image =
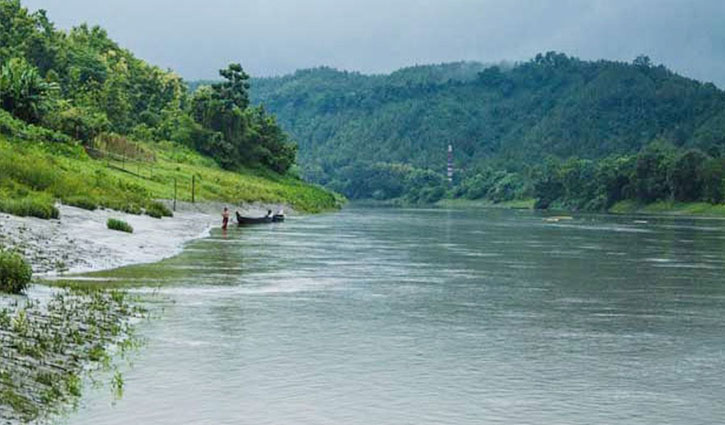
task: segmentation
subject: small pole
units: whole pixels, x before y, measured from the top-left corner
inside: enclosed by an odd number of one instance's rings
[[[448,144],[448,153],[447,174],[447,179],[450,187],[453,185],[453,175],[454,171],[453,158],[453,148],[452,144]]]
[[[192,175],[192,194],[191,192],[192,198],[192,203],[195,203],[195,175]]]
[[[178,179],[174,178],[174,198],[173,207],[173,211],[176,211],[177,191],[177,180]]]

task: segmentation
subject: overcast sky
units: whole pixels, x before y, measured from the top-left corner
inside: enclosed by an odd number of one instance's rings
[[[661,63],[684,75],[725,86],[725,0],[23,0],[30,9],[44,8],[60,28],[67,28],[85,22],[102,25],[116,41],[152,63],[174,69],[187,79],[216,78],[216,70],[231,62],[241,62],[246,70],[256,76],[290,73],[296,69],[324,65],[367,73],[387,72],[409,65],[465,60],[488,62],[527,59],[539,52],[555,50],[585,59],[633,60],[639,54],[648,54],[655,63]]]

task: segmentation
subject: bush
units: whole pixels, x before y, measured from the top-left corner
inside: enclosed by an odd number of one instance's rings
[[[31,216],[43,219],[58,219],[60,214],[58,210],[54,205],[52,201],[48,200],[29,198],[24,198],[22,199],[6,199],[0,200],[0,211],[13,215],[23,217]]]
[[[96,210],[98,207],[97,201],[87,196],[81,196],[72,196],[62,199],[63,203],[67,205],[73,206],[87,210],[92,211]]]
[[[116,219],[108,218],[107,225],[108,229],[120,231],[128,233],[133,233],[133,228],[129,224],[124,221]]]
[[[146,214],[152,217],[156,218],[169,217],[173,217],[173,213],[163,204],[156,201],[152,201],[147,204],[146,209]]]
[[[0,249],[0,291],[17,294],[25,290],[32,277],[32,269],[25,259],[19,254],[13,252],[5,251]]]
[[[128,201],[124,199],[113,199],[105,198],[101,203],[102,207],[130,214],[137,215],[141,215],[143,211],[141,207],[136,203],[132,201]]]

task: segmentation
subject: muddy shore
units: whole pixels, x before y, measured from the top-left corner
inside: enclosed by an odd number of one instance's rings
[[[173,217],[158,219],[147,216],[133,215],[110,210],[91,211],[59,204],[60,220],[45,220],[29,217],[18,217],[0,213],[0,246],[20,250],[31,264],[35,275],[55,275],[61,273],[76,273],[109,269],[134,264],[155,262],[176,255],[182,250],[185,243],[208,235],[212,228],[221,224],[221,210],[227,204],[217,203],[178,203]],[[257,203],[241,205],[228,205],[232,212],[237,211],[249,215],[262,215],[267,209],[278,210],[283,206],[270,204]],[[108,217],[127,221],[135,231],[131,234],[106,229],[106,224]],[[284,207],[286,213],[290,212],[290,207]]]

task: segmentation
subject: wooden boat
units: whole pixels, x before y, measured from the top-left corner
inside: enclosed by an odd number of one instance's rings
[[[271,223],[276,222],[283,222],[285,218],[284,214],[277,214],[269,216],[257,217],[244,217],[237,213],[237,221],[238,225],[261,224]]]

